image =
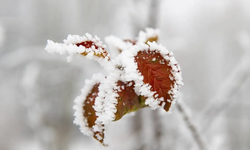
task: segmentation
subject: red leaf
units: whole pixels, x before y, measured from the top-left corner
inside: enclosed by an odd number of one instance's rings
[[[93,107],[95,103],[95,100],[98,95],[99,89],[98,90],[100,83],[96,83],[91,90],[87,96],[83,106],[84,114],[83,114],[86,119],[87,119],[88,127],[92,130],[94,134],[93,137],[101,143],[103,144],[104,134],[104,128],[101,132],[97,132],[93,131],[93,128],[92,128],[95,124],[96,118],[97,120],[96,112]]]
[[[104,58],[108,57],[108,59],[109,61],[110,59],[108,55],[108,53],[103,46],[99,46],[95,43],[93,41],[87,40],[89,41],[84,41],[80,43],[77,43],[76,46],[82,46],[86,48],[94,48],[94,51],[93,49],[92,53],[93,51],[95,56]],[[85,52],[81,53],[81,55],[85,55],[83,56],[89,55],[87,54],[91,52],[92,51],[83,51]]]
[[[135,56],[135,60],[137,63],[138,69],[142,76],[144,77],[143,79],[143,83],[151,85],[151,91],[155,91],[156,92],[154,95],[155,98],[159,98],[163,97],[165,104],[164,109],[168,112],[171,105],[172,99],[172,98],[170,94],[167,93],[173,88],[175,80],[171,80],[170,76],[174,76],[171,72],[172,68],[170,64],[169,66],[170,61],[165,59],[164,58],[159,52],[155,50],[155,51],[146,50],[144,51],[139,51],[137,55]],[[163,102],[163,101],[159,103],[161,107],[164,103]]]
[[[103,60],[108,61],[110,61],[110,57],[106,49],[106,47],[103,43],[97,36],[93,37],[89,34],[85,34],[85,36],[71,35],[68,36],[66,40],[65,39],[63,43],[56,43],[50,40],[48,40],[48,43],[45,49],[50,53],[58,53],[62,55],[67,54],[69,54],[68,61],[72,61],[71,60],[74,55],[79,55],[87,56],[87,58],[92,59],[103,61]],[[95,57],[92,56],[97,56]]]
[[[135,94],[134,87],[135,82],[131,81],[127,83],[121,82],[123,81],[119,81],[118,80],[117,85],[120,89],[117,93],[119,96],[118,98],[117,96],[118,103],[116,107],[117,109],[117,111],[115,115],[116,116],[115,120],[119,120],[123,116],[128,113],[131,112],[136,111],[145,106],[145,102],[140,100],[140,99],[136,93]]]

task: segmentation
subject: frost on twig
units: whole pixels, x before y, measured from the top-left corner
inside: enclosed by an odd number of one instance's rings
[[[172,103],[174,103],[177,97],[178,91],[182,84],[183,86],[180,68],[172,53],[167,50],[164,46],[156,43],[158,36],[158,31],[147,27],[146,32],[140,32],[138,38],[135,40],[124,40],[114,37],[110,37],[107,41],[117,50],[121,52],[116,58],[110,59],[105,48],[99,40],[91,38],[90,34],[85,36],[87,37],[70,36],[64,42],[64,44],[60,44],[49,41],[46,50],[51,53],[56,52],[60,54],[68,53],[70,56],[77,54],[84,55],[90,58],[97,59],[101,63],[107,61],[109,62],[109,73],[106,77],[100,74],[93,75],[92,80],[87,80],[80,96],[76,98],[74,107],[75,113],[75,118],[74,123],[80,126],[80,130],[85,134],[94,138],[104,145],[105,145],[104,137],[105,125],[122,118],[125,114],[136,111],[144,107],[148,106],[154,109],[161,107],[167,111],[170,110]]]
[[[192,135],[200,150],[208,150],[207,144],[205,142],[203,138],[199,132],[197,127],[191,119],[188,113],[187,108],[183,101],[182,102],[182,98],[180,98],[177,103],[177,108],[179,112],[182,116],[186,125],[190,131]]]

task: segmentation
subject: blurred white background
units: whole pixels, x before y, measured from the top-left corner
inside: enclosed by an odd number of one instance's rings
[[[105,36],[114,35],[123,38],[134,38],[138,32],[148,26],[154,26],[160,29],[160,43],[173,52],[182,69],[185,86],[181,87],[182,98],[187,108],[191,121],[195,124],[207,147],[212,150],[250,150],[250,144],[250,27],[250,0],[212,0],[208,1],[196,0],[91,0],[38,0],[34,1],[28,0],[0,0],[0,150],[7,150],[118,150],[164,150],[168,149],[175,150],[196,150],[200,149],[181,115],[174,104],[172,114],[157,113],[158,117],[150,109],[146,108],[138,112],[133,117],[125,117],[107,127],[106,137],[110,147],[104,148],[97,142],[83,135],[73,123],[73,99],[79,95],[86,79],[91,77],[93,73],[103,72],[102,68],[96,62],[84,59],[67,63],[64,56],[46,54],[45,48],[48,38],[59,43],[69,34],[83,35],[87,32],[99,36],[103,41]]]

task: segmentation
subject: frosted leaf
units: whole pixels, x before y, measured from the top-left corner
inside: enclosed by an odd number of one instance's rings
[[[57,53],[61,55],[70,55],[67,57],[67,61],[71,61],[74,55],[80,55],[85,56],[89,59],[93,59],[97,61],[102,65],[106,64],[110,59],[110,57],[106,49],[106,47],[103,43],[97,36],[93,37],[89,34],[88,33],[84,35],[86,36],[70,35],[68,35],[67,39],[63,40],[63,43],[57,43],[50,40],[47,41],[47,45],[45,48],[45,50],[49,53]]]
[[[85,134],[94,138],[104,145],[104,133],[106,125],[114,121],[121,119],[125,114],[136,111],[144,107],[150,106],[153,109],[161,107],[166,111],[170,111],[172,105],[178,97],[178,91],[181,85],[183,85],[180,67],[178,63],[175,59],[173,53],[168,51],[165,47],[157,43],[159,31],[148,27],[145,32],[140,32],[137,40],[122,40],[114,36],[110,36],[105,39],[109,46],[119,52],[118,56],[114,59],[110,60],[110,57],[106,50],[106,47],[97,36],[94,37],[87,33],[85,36],[69,35],[67,39],[62,43],[56,43],[48,39],[48,43],[45,49],[50,53],[58,53],[62,55],[68,55],[67,60],[71,61],[75,55],[80,56],[84,56],[88,58],[97,60],[110,73],[105,77],[100,74],[94,75],[91,80],[86,80],[85,86],[82,90],[81,95],[76,98],[74,108],[75,112],[74,114],[75,118],[74,123],[80,126],[80,130]]]
[[[75,124],[80,126],[80,128],[81,132],[88,136],[92,136],[96,139],[102,143],[103,143],[104,135],[104,130],[102,125],[100,124],[96,124],[96,120],[97,116],[95,110],[91,107],[94,105],[96,97],[98,96],[100,82],[105,78],[104,76],[100,74],[96,74],[95,76],[94,74],[91,80],[86,80],[85,85],[85,86],[82,90],[82,91],[81,95],[76,98],[74,102],[75,102],[75,104],[73,108],[75,111],[74,115],[75,117],[74,122]],[[96,129],[98,126],[98,130]]]
[[[164,47],[154,42],[149,42],[146,44],[140,43],[130,48],[129,50],[122,52],[115,62],[122,66],[123,66],[125,73],[121,76],[124,81],[135,81],[135,92],[139,95],[146,97],[145,104],[150,106],[153,110],[161,106],[167,111],[169,111],[172,101],[176,101],[176,96],[178,92],[179,87],[182,85],[182,81],[180,69],[177,62],[174,58],[172,53],[171,53]]]
[[[93,107],[97,113],[97,122],[99,122],[103,124],[107,124],[114,120],[115,120],[115,118],[116,106],[118,102],[117,99],[118,96],[116,88],[117,90],[118,88],[116,82],[120,79],[121,71],[117,69],[114,70],[108,75],[101,83],[99,88],[100,92],[98,97],[96,98],[96,102],[94,106]]]

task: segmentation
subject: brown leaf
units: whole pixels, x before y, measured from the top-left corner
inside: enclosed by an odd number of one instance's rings
[[[85,51],[81,53],[84,57],[85,56],[89,54],[87,53],[93,52],[95,56],[105,58],[107,57],[109,61],[110,60],[110,56],[109,58],[108,53],[103,46],[99,46],[92,41],[88,40],[89,41],[80,42],[82,43],[77,43],[76,46],[82,46],[86,48],[93,48],[93,50],[91,51]]]
[[[136,84],[132,81],[131,81],[127,83],[121,82],[123,81],[118,81],[117,84],[120,89],[119,89],[117,93],[119,96],[118,98],[117,96],[118,103],[116,107],[117,109],[117,111],[115,115],[116,116],[115,120],[119,120],[123,116],[128,113],[131,112],[136,111],[143,107],[145,107],[145,101],[142,101],[135,92],[134,89],[134,84]]]
[[[139,72],[143,75],[143,83],[151,85],[151,91],[155,91],[156,92],[154,95],[155,98],[159,98],[163,97],[165,104],[164,109],[168,112],[172,102],[172,96],[168,93],[174,85],[175,80],[171,80],[170,76],[174,76],[171,72],[172,68],[169,64],[169,60],[164,59],[164,58],[159,52],[155,50],[155,51],[146,50],[144,51],[139,51],[137,55],[135,56],[135,60],[137,64]],[[160,101],[160,106],[164,105],[163,100],[161,103]]]
[[[100,83],[96,83],[91,90],[87,96],[83,106],[84,114],[83,114],[86,119],[87,119],[88,127],[92,130],[94,134],[93,137],[101,143],[103,144],[104,134],[104,129],[100,132],[96,132],[93,130],[93,126],[95,125],[96,118],[97,120],[96,112],[93,107],[95,103],[95,100],[98,95],[99,89],[98,90]]]

